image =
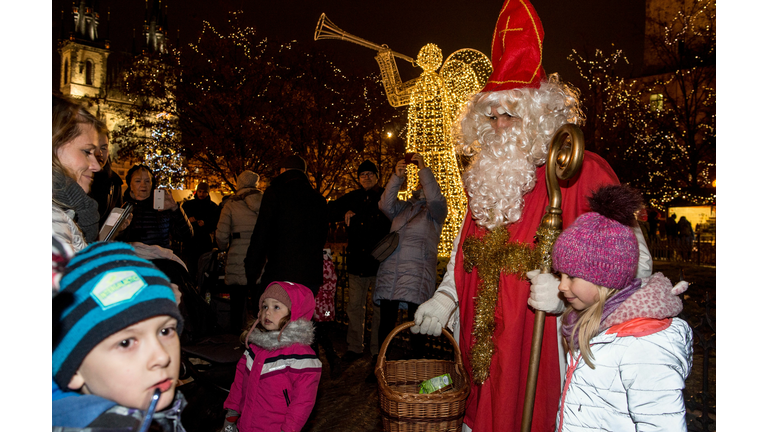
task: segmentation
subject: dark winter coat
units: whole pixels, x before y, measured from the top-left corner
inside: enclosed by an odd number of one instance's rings
[[[192,240],[186,245],[194,255],[198,256],[203,253],[209,251],[213,248],[213,241],[212,234],[216,229],[220,214],[220,210],[219,206],[212,202],[209,195],[203,199],[199,199],[195,193],[194,198],[185,202],[181,205],[194,230],[194,235]],[[202,220],[204,224],[201,226],[196,222]]]
[[[373,300],[377,305],[381,299],[390,300],[398,300],[420,304],[432,297],[436,288],[437,248],[443,224],[448,214],[447,203],[433,174],[427,167],[418,172],[423,189],[423,196],[417,199],[412,196],[408,201],[398,200],[397,194],[404,179],[393,174],[379,202],[379,207],[388,218],[392,219],[391,231],[399,230],[399,244],[393,253],[379,266]],[[412,221],[406,222],[418,213]]]
[[[350,224],[347,228],[348,239],[347,254],[347,269],[349,273],[364,277],[375,276],[378,270],[379,262],[370,255],[372,249],[389,231],[392,222],[378,209],[378,203],[384,189],[377,185],[368,190],[362,188],[351,192],[328,204],[331,222],[344,222],[345,215],[348,211],[352,211],[356,214],[350,219]]]
[[[117,236],[116,240],[124,242],[139,242],[149,245],[156,245],[166,248],[171,248],[171,235],[176,240],[183,242],[192,238],[194,230],[180,206],[175,210],[159,211],[153,208],[153,197],[151,196],[141,201],[134,200],[130,194],[130,190],[126,190],[122,201],[132,203],[133,207],[131,224]]]
[[[299,283],[306,286],[316,295],[323,280],[323,248],[326,241],[328,229],[328,210],[325,198],[312,188],[305,173],[297,170],[288,170],[276,177],[264,192],[258,217],[244,262],[248,284],[253,287],[264,269],[260,285],[265,288],[268,283],[275,281],[289,281]]]
[[[123,180],[111,168],[111,162],[107,162],[101,171],[94,173],[93,180],[89,194],[98,204],[98,209],[100,217],[99,226],[102,226],[113,208],[122,206],[122,190]]]

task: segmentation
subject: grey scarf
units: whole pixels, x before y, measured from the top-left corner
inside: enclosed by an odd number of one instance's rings
[[[99,220],[98,203],[87,195],[80,185],[74,180],[55,168],[52,172],[52,200],[64,210],[70,209],[74,210],[75,214],[74,220],[83,232],[87,243],[95,242],[98,238]]]

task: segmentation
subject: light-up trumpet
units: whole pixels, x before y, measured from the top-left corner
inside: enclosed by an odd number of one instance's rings
[[[390,50],[390,48],[385,44],[380,45],[361,38],[344,31],[330,21],[324,13],[322,13],[317,24],[314,35],[314,40],[316,41],[322,39],[336,39],[349,41],[374,50],[379,51]],[[414,59],[408,56],[392,51],[393,55],[409,62],[415,67],[416,63]]]

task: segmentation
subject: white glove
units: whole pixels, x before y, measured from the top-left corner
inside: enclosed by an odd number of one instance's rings
[[[551,274],[547,273],[543,274],[537,269],[526,273],[526,275],[531,281],[531,285],[530,296],[528,300],[528,304],[535,309],[543,311],[547,313],[558,314],[564,312],[564,304],[558,296],[559,292],[558,288],[560,281]]]
[[[456,307],[457,303],[448,295],[438,291],[433,297],[419,306],[415,314],[414,319],[415,325],[411,327],[412,333],[428,334],[434,336],[439,336]]]

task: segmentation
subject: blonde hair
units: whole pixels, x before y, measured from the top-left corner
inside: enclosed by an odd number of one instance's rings
[[[565,343],[572,356],[574,355],[574,336],[577,336],[580,351],[585,362],[590,368],[595,369],[593,362],[594,358],[590,348],[589,341],[600,332],[600,328],[604,306],[607,300],[617,293],[618,290],[597,285],[597,293],[598,299],[596,303],[581,311],[576,311],[572,305],[567,306],[562,316],[567,317],[574,312],[578,314],[578,318],[571,333],[569,338],[564,337]]]

